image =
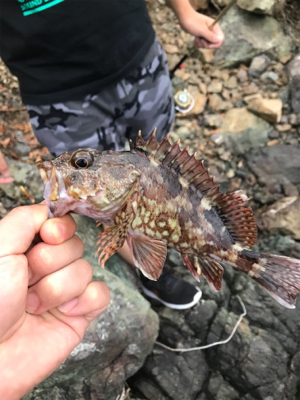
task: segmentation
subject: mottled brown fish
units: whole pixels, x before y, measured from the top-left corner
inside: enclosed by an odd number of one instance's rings
[[[167,253],[167,245],[180,252],[184,263],[197,280],[202,274],[211,286],[220,291],[223,273],[223,269],[219,262],[227,262],[248,275],[267,290],[279,303],[289,308],[294,308],[297,294],[300,290],[300,260],[279,256],[257,253],[250,251],[256,240],[257,229],[254,217],[250,208],[245,206],[247,197],[240,191],[229,194],[220,192],[202,162],[198,162],[194,155],[190,156],[187,148],[181,151],[178,143],[171,145],[167,137],[160,143],[155,139],[155,130],[145,143],[140,134],[129,152],[98,151],[90,149],[80,149],[71,154],[65,153],[53,160],[38,163],[45,186],[44,195],[51,215],[59,217],[69,212],[85,215],[109,225],[99,237],[98,246],[99,262],[103,267],[106,260],[121,248],[127,238],[135,265],[149,278],[156,280],[160,276]]]

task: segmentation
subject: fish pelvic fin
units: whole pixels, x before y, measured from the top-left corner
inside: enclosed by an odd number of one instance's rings
[[[300,260],[283,256],[279,256],[266,254],[259,254],[246,250],[242,250],[236,262],[237,267],[251,277],[255,281],[267,290],[272,297],[280,304],[287,308],[294,309],[297,295],[300,291]]]
[[[183,262],[187,267],[196,280],[199,281],[200,274],[204,276],[212,290],[217,291],[221,289],[222,280],[224,271],[222,266],[217,262],[206,257],[198,257],[194,255],[181,254]]]

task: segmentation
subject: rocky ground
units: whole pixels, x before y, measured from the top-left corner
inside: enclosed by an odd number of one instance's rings
[[[92,257],[94,241],[97,231],[93,222],[77,216],[79,232],[86,245],[86,256],[95,266],[95,279],[105,279],[112,288],[112,304],[107,314],[90,329],[83,343],[52,378],[28,395],[25,399],[114,399],[128,377],[127,386],[130,390],[129,398],[137,400],[238,400],[300,400],[300,311],[283,309],[248,277],[226,266],[224,283],[219,293],[213,293],[203,279],[200,284],[204,296],[200,304],[187,311],[174,311],[153,303],[152,311],[137,291],[139,285],[136,273],[116,256],[110,260],[106,268],[115,274],[99,271]],[[300,57],[296,33],[298,28],[291,9],[296,13],[297,1],[277,2],[275,7],[270,7],[271,1],[238,1],[239,6],[231,10],[221,23],[227,39],[220,50],[195,52],[176,72],[173,81],[174,92],[186,87],[195,99],[195,106],[188,115],[178,114],[172,134],[172,140],[180,140],[203,159],[223,191],[242,189],[246,191],[255,214],[259,230],[256,250],[300,258]],[[0,149],[6,156],[15,179],[14,183],[0,186],[0,218],[14,206],[31,203],[30,196],[38,200],[42,198],[42,185],[33,161],[40,156],[47,156],[47,149],[41,147],[34,138],[27,114],[20,100],[17,80],[0,64]],[[191,38],[181,30],[171,11],[160,0],[156,2],[149,1],[149,7],[155,28],[168,56],[171,69],[189,49]],[[215,342],[228,337],[242,311],[237,295],[241,297],[247,309],[247,314],[229,343],[201,351],[175,353],[155,345],[150,351],[158,331],[158,340],[174,348],[188,348]],[[167,263],[178,275],[195,284],[176,252],[170,251]],[[210,4],[204,0],[196,2],[198,7],[206,8],[205,12],[214,14],[227,0],[216,0]]]

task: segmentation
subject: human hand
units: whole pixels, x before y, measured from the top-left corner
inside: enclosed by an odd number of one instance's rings
[[[80,342],[90,322],[109,305],[109,290],[103,282],[92,282],[92,268],[88,262],[82,259],[83,245],[80,239],[75,235],[76,225],[70,215],[48,220],[48,213],[46,205],[38,205],[16,208],[0,221],[0,341],[0,400],[18,399],[53,372]],[[42,242],[36,240],[38,233]]]
[[[190,8],[179,16],[179,21],[182,29],[189,33],[195,37],[194,45],[198,48],[209,48],[207,49],[219,48],[222,44],[225,38],[224,34],[221,29],[218,23],[214,26],[212,30],[209,28],[214,21],[213,19],[195,11],[191,6]]]

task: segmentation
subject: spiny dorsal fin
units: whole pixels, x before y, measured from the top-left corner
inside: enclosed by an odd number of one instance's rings
[[[256,241],[257,229],[255,220],[251,208],[244,205],[248,198],[239,191],[229,194],[220,192],[219,187],[210,176],[202,161],[197,161],[195,155],[189,155],[188,148],[181,150],[179,146],[179,140],[172,145],[169,140],[169,134],[159,143],[156,138],[156,129],[154,129],[150,135],[147,141],[143,141],[140,130],[136,140],[135,145],[130,149],[134,152],[143,152],[149,157],[153,158],[164,166],[174,171],[186,182],[186,186],[193,186],[202,194],[211,206],[215,207],[226,228],[230,233],[234,241],[242,246],[248,247],[252,247]]]

